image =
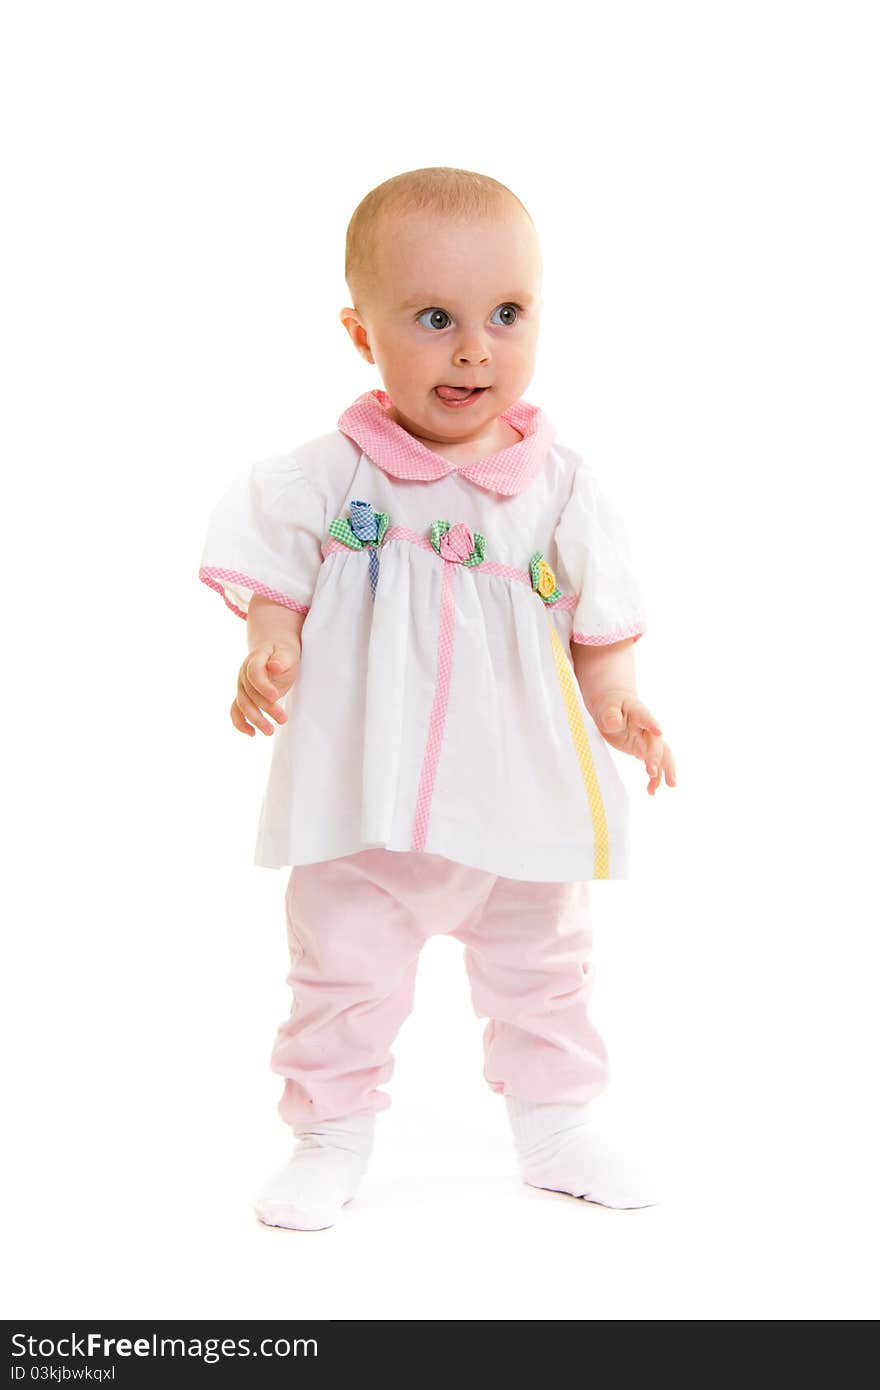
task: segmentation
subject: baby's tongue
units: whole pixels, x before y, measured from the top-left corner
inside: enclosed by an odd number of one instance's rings
[[[436,392],[442,399],[449,400],[460,400],[465,398],[472,393],[469,388],[456,387],[450,386],[442,385],[435,388]]]

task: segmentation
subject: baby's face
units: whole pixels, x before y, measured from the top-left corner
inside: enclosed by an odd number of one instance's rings
[[[374,287],[367,304],[340,314],[361,355],[378,366],[384,386],[405,426],[424,438],[454,444],[485,437],[494,420],[523,395],[533,374],[542,301],[540,252],[533,226],[525,215],[513,209],[489,219],[467,222],[439,220],[436,214],[414,213],[394,217],[383,229],[375,263]],[[436,388],[448,386],[485,387],[464,405],[446,404]]]

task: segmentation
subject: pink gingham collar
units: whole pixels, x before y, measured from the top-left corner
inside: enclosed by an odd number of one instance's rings
[[[522,492],[535,478],[544,465],[549,447],[555,437],[555,427],[540,408],[520,398],[500,416],[524,436],[520,441],[464,467],[459,467],[430,450],[388,415],[388,409],[394,403],[383,389],[373,389],[361,395],[339,418],[338,429],[352,439],[375,464],[394,477],[410,480],[431,481],[456,473],[486,490],[508,496]]]

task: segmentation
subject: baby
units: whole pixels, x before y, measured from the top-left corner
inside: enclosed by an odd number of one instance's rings
[[[673,757],[657,721],[636,694],[633,648],[646,626],[623,527],[580,453],[558,442],[549,417],[522,397],[533,375],[542,302],[540,250],[531,217],[509,188],[478,173],[439,166],[401,173],[368,193],[347,228],[345,277],[353,303],[339,315],[359,355],[378,368],[385,389],[368,390],[343,411],[336,429],[249,469],[226,493],[212,514],[199,575],[247,624],[249,651],[239,670],[231,722],[244,735],[277,733],[254,862],[291,869],[286,897],[293,1011],[277,1031],[271,1066],[285,1080],[279,1111],[296,1135],[293,1156],[255,1201],[257,1216],[268,1225],[315,1230],[333,1225],[365,1174],[399,1028],[411,1009],[419,952],[432,933],[444,932],[462,941],[476,1014],[485,1018],[484,1077],[504,1099],[524,1182],[615,1208],[652,1205],[649,1183],[594,1129],[589,1105],[606,1084],[606,1050],[589,1017],[591,930],[589,880],[627,876],[627,796],[607,746],[645,762],[649,794],[676,781]]]

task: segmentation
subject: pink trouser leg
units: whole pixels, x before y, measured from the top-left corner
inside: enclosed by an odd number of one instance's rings
[[[271,1058],[272,1069],[286,1078],[278,1113],[293,1126],[368,1110],[380,1111],[390,1105],[390,1097],[376,1088],[391,1077],[394,1063],[389,1049],[412,1007],[418,956],[426,937],[416,916],[394,891],[395,855],[383,858],[383,851],[367,851],[324,863],[295,867],[291,873],[286,900],[291,969],[287,979],[294,993],[293,1012],[278,1030]]]
[[[286,901],[291,968],[287,979],[295,995],[291,1015],[277,1030],[271,1068],[286,1079],[278,1112],[293,1127],[389,1106],[391,1098],[378,1088],[393,1075],[392,1042],[412,1008],[418,957],[425,940],[438,931],[463,941],[475,1012],[490,1020],[484,1033],[485,1077],[492,1089],[528,1100],[581,1103],[603,1090],[607,1072],[605,1047],[588,1018],[587,1003],[591,989],[588,884],[533,883],[500,878],[429,853],[373,849],[291,871]]]
[[[527,1100],[561,1103],[585,1103],[599,1094],[607,1084],[607,1048],[589,1018],[587,1005],[592,991],[591,952],[592,941],[589,883],[543,883],[516,881],[499,877],[482,911],[453,934],[463,942],[476,1015],[490,1018],[484,1033],[484,1076],[492,1090]]]

